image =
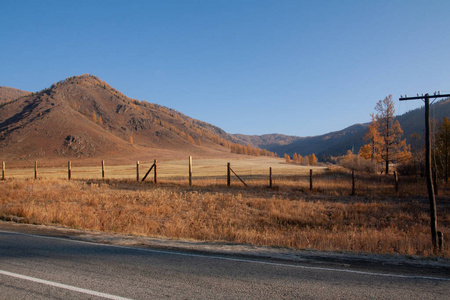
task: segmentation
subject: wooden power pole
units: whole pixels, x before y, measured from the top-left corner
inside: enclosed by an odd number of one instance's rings
[[[432,239],[433,250],[436,254],[437,248],[437,243],[438,239],[437,232],[437,223],[436,204],[434,188],[433,183],[431,163],[431,149],[430,118],[430,114],[429,110],[431,97],[435,99],[437,98],[450,97],[450,94],[442,95],[440,93],[430,96],[427,92],[427,94],[420,96],[412,97],[402,96],[398,99],[401,101],[410,100],[415,100],[419,99],[425,101],[425,135],[426,155],[425,159],[426,163],[426,167],[427,187],[429,196],[430,210],[431,233]]]

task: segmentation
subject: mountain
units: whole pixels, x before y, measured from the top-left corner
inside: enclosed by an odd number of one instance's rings
[[[230,153],[229,145],[240,141],[219,128],[201,121],[195,120],[176,111],[159,105],[128,98],[97,77],[89,75],[71,77],[54,84],[49,88],[36,93],[26,94],[20,98],[0,104],[0,156],[3,160],[28,161],[40,159],[60,161],[75,158],[96,160],[107,158],[114,161],[135,160],[146,158],[183,158],[188,155],[205,156],[222,156]]]
[[[422,137],[424,136],[425,128],[425,116],[424,107],[423,107],[410,111],[397,117],[397,119],[401,125],[404,132],[404,136],[407,140],[407,142],[413,144],[415,139],[410,136],[416,133]],[[432,126],[432,132],[434,132],[436,124],[440,123],[445,117],[450,118],[450,100],[449,98],[433,103],[430,107],[430,114],[431,120],[434,120],[434,126]],[[423,138],[419,140],[423,141]]]
[[[280,157],[285,153],[307,155],[314,153],[322,160],[330,155],[335,156],[344,154],[349,150],[359,151],[368,124],[356,124],[345,129],[318,136],[308,137],[300,137],[277,134],[268,134],[259,136],[241,135],[231,135],[216,126],[194,119],[172,109],[160,105],[132,99],[124,95],[97,77],[86,74],[65,79],[37,93],[33,93],[0,86],[0,159],[25,165],[34,160],[40,160],[50,165],[59,164],[63,161],[78,159],[88,163],[97,163],[100,158],[118,163],[149,159],[180,159],[190,155],[198,157],[225,157],[232,156],[230,149],[233,143],[261,148],[278,153]],[[420,108],[397,117],[404,131],[404,137],[416,148],[421,146],[424,127],[424,109]],[[434,103],[430,113],[438,122],[450,114],[450,98]]]
[[[31,93],[26,91],[25,91],[9,87],[0,86],[0,104],[6,103],[19,98],[27,95]]]
[[[277,149],[278,147],[288,145],[302,138],[295,136],[291,136],[279,134],[268,134],[257,136],[259,135],[252,135],[234,134],[233,136],[246,144],[248,144],[253,147],[257,147],[265,149],[274,152],[273,149]]]
[[[235,137],[248,143],[252,146],[257,147],[278,153],[279,156],[286,153],[292,156],[295,152],[304,156],[314,153],[322,161],[331,156],[345,155],[348,150],[353,150],[356,154],[364,143],[363,138],[367,129],[368,123],[365,124],[356,124],[342,130],[333,132],[318,136],[306,137],[288,136],[276,134],[255,136],[236,134]],[[411,146],[413,148],[418,149],[423,146],[424,126],[424,107],[422,107],[408,112],[396,117],[400,124],[404,132],[403,136]],[[450,99],[445,99],[432,104],[430,110],[431,117],[437,123],[441,122],[445,116],[450,117]]]
[[[289,154],[291,157],[295,152],[304,156],[315,153],[317,157],[322,158],[325,156],[345,154],[349,149],[358,149],[363,145],[362,138],[364,135],[368,124],[356,124],[340,131],[332,132],[318,136],[306,137],[288,136],[276,134],[257,136],[247,136],[238,134],[234,136],[249,143],[250,145],[274,152],[281,156],[285,153]]]

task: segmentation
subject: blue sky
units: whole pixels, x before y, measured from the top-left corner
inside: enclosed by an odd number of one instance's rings
[[[88,73],[99,77],[129,97],[170,107],[197,119],[211,123],[230,133],[258,134],[275,133],[302,136],[312,136],[342,129],[355,123],[369,122],[377,101],[392,93],[395,100],[402,94],[431,93],[438,91],[450,93],[450,1],[394,1],[347,1],[217,0],[116,1],[112,0],[40,1],[0,0],[0,85],[36,92],[66,77]],[[396,112],[400,114],[420,106],[420,101],[396,101]]]

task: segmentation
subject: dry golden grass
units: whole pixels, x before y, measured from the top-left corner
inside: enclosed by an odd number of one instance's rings
[[[410,182],[403,181],[399,194],[395,193],[392,180],[377,176],[375,181],[362,177],[357,178],[357,196],[350,196],[351,184],[348,174],[321,171],[323,173],[314,176],[314,191],[309,191],[309,178],[304,172],[299,175],[282,176],[278,174],[274,180],[274,189],[267,189],[268,180],[256,171],[250,175],[243,175],[250,187],[246,189],[234,178],[232,187],[227,187],[225,178],[204,177],[195,179],[195,187],[188,187],[186,178],[177,178],[175,173],[160,180],[160,184],[138,183],[134,180],[114,179],[101,180],[19,179],[0,182],[0,216],[7,220],[12,219],[30,223],[67,226],[74,228],[139,235],[228,242],[293,248],[381,253],[397,253],[415,255],[431,255],[428,204],[425,186],[414,181]],[[446,238],[450,235],[449,192],[447,187],[438,198],[438,226]],[[447,246],[441,256],[450,257],[450,250]],[[237,163],[235,171],[240,174]],[[242,167],[242,175],[246,169]]]
[[[236,155],[239,159],[196,159],[194,156],[193,165],[193,173],[195,179],[225,178],[227,171],[227,162],[231,162],[231,166],[234,171],[240,175],[251,176],[263,176],[268,177],[270,167],[272,167],[274,176],[280,176],[308,174],[311,167],[316,172],[322,172],[327,168],[323,167],[318,167],[302,166],[284,163],[284,159],[273,158],[269,157],[256,157],[240,156]],[[187,181],[188,171],[188,158],[184,160],[165,161],[158,161],[158,178],[185,180]],[[108,165],[108,160],[105,163],[105,174],[107,179],[136,179],[136,166],[135,162],[127,165]],[[100,160],[96,166],[89,165],[88,167],[80,162],[72,162],[72,179],[100,179],[102,175],[101,162]],[[68,173],[67,162],[63,163],[60,167],[42,167],[40,162],[38,162],[38,178],[53,179],[57,178],[68,179]],[[34,163],[27,167],[18,167],[12,163],[6,163],[6,178],[15,179],[25,179],[34,178]],[[153,163],[153,159],[149,161],[139,161],[140,177],[142,178]],[[149,175],[149,181],[152,177],[153,173]]]

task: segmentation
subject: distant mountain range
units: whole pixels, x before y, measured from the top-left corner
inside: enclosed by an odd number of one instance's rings
[[[280,157],[285,153],[291,156],[295,153],[305,156],[313,153],[322,160],[329,156],[337,156],[345,154],[349,149],[358,154],[359,149],[364,145],[363,138],[367,130],[368,123],[364,124],[356,124],[342,130],[328,133],[323,135],[308,137],[301,137],[276,134],[268,134],[259,136],[255,136],[236,134],[235,137],[246,142],[255,147],[259,147],[277,153]],[[418,148],[422,147],[425,127],[424,122],[424,106],[396,117],[400,124],[404,132],[404,137],[413,148]],[[435,102],[431,107],[431,116],[437,124],[442,121],[444,117],[450,117],[450,98]],[[411,137],[416,132],[417,136]]]
[[[232,143],[252,146],[278,153],[278,155],[299,153],[304,156],[313,153],[320,158],[345,154],[350,149],[356,153],[363,144],[363,137],[369,124],[356,124],[345,129],[318,136],[308,137],[289,136],[280,134],[270,134],[255,136],[237,134],[232,135],[213,125],[189,117],[177,111],[163,106],[129,98],[95,76],[86,74],[65,79],[40,92],[32,93],[8,87],[0,87],[0,160],[19,161],[27,162],[44,158],[55,163],[72,158],[76,158],[94,161],[107,158],[119,162],[148,158],[173,159],[184,158],[188,155],[194,155],[198,157],[221,157],[232,156],[230,149]],[[405,133],[405,137],[420,146],[420,138],[409,139],[414,132],[422,136],[424,129],[424,113],[422,107],[397,117]],[[450,99],[434,103],[432,110],[433,117],[439,121],[445,116],[450,116]]]

